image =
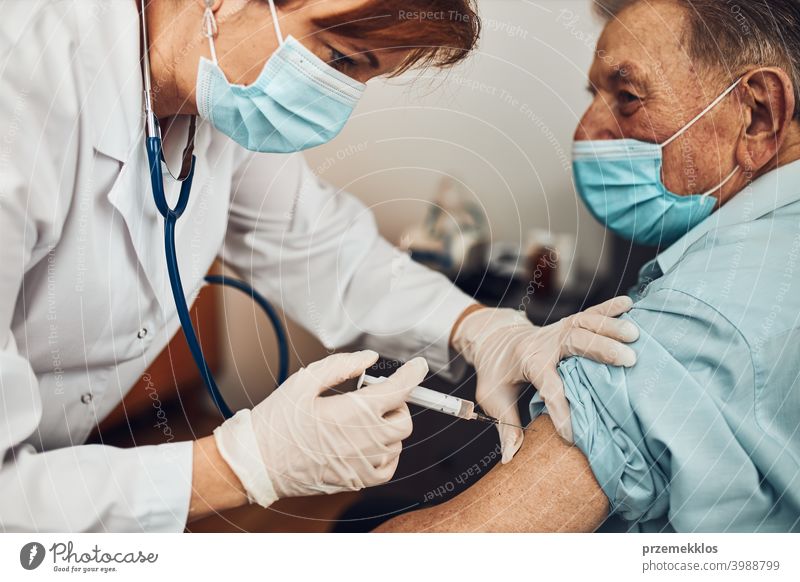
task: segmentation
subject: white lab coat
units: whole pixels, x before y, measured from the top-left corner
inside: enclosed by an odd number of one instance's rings
[[[139,28],[134,0],[18,1],[4,3],[0,26],[0,266],[0,516],[1,531],[182,531],[190,500],[191,443],[173,443],[123,450],[107,446],[83,445],[92,428],[114,408],[179,328],[164,261],[162,220],[152,200],[142,139],[142,84],[139,60]],[[423,353],[435,370],[453,370],[447,343],[451,326],[471,301],[444,278],[411,262],[378,235],[372,214],[354,198],[323,183],[311,173],[301,156],[251,155],[203,123],[197,133],[197,168],[191,202],[176,231],[185,292],[193,297],[217,255],[330,347],[358,344],[402,360]]]

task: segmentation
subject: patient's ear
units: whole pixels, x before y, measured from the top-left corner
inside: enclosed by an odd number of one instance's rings
[[[742,105],[742,113],[745,127],[736,151],[737,163],[747,171],[756,172],[765,166],[778,152],[785,139],[793,118],[796,103],[792,81],[783,69],[776,67],[766,67],[751,71],[744,76],[737,91]]]

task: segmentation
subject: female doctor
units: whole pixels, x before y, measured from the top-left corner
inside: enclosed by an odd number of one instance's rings
[[[607,363],[632,365],[634,332],[613,318],[630,306],[623,298],[546,328],[535,328],[516,312],[483,308],[451,286],[446,279],[409,261],[397,273],[395,250],[379,236],[372,216],[354,197],[333,190],[314,176],[296,152],[331,140],[346,122],[369,78],[399,73],[415,65],[452,65],[466,55],[476,42],[479,26],[469,0],[149,0],[142,16],[140,0],[80,0],[69,2],[8,2],[0,24],[0,209],[0,269],[0,529],[7,531],[182,531],[188,520],[248,503],[267,506],[280,498],[358,489],[390,480],[412,423],[404,399],[429,369],[456,376],[465,362],[476,366],[479,401],[488,413],[516,425],[517,385],[530,380],[541,390],[563,435],[569,436],[569,416],[554,366],[565,355],[584,355]],[[216,256],[331,348],[358,343],[371,350],[333,356],[304,368],[253,409],[239,412],[208,437],[194,441],[128,449],[83,444],[91,431],[119,402],[180,326],[164,259],[164,221],[153,200],[143,131],[159,120],[167,166],[181,168],[185,147],[197,156],[191,197],[175,232],[177,255],[186,295],[194,298]],[[376,351],[409,362],[386,382],[353,394],[322,397],[324,390],[361,373],[377,359]],[[501,429],[505,463],[521,445],[521,430]],[[166,198],[174,204],[181,184],[165,173]],[[144,102],[152,104],[153,118],[142,116]],[[144,95],[144,74],[153,88]]]

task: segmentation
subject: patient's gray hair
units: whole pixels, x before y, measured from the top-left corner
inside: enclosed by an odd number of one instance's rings
[[[800,120],[800,0],[672,0],[687,9],[690,22],[686,43],[690,56],[699,62],[715,69],[726,77],[725,82],[733,81],[750,68],[762,66],[776,66],[782,68],[791,78],[796,99],[795,118]],[[612,19],[627,6],[647,0],[595,0],[595,11],[607,20]]]

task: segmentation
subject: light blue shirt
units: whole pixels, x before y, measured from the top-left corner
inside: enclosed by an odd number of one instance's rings
[[[560,370],[570,404],[576,445],[585,453],[599,482],[611,503],[612,511],[633,522],[667,521],[676,531],[800,531],[800,161],[764,175],[643,269],[643,280],[634,309],[624,317],[638,324],[642,335],[634,346],[639,363],[631,369],[614,368],[576,357],[561,363]],[[539,411],[535,400],[530,411]]]

